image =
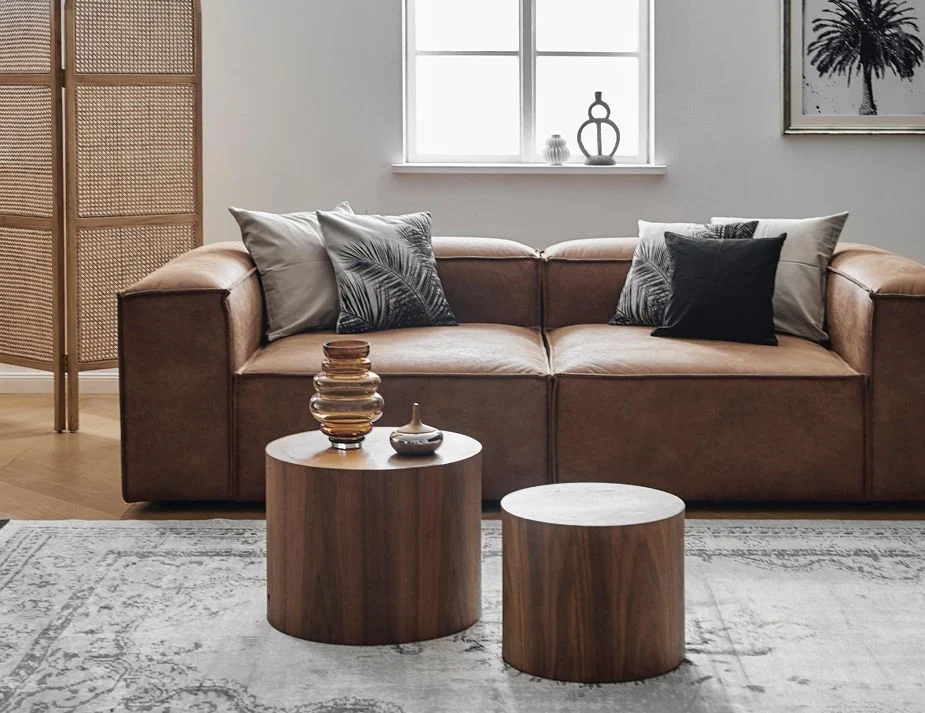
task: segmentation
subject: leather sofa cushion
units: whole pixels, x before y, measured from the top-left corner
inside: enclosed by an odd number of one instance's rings
[[[615,261],[632,260],[638,238],[634,237],[624,238],[593,238],[572,240],[554,244],[543,251],[544,258],[550,261],[567,261],[572,262]]]
[[[492,323],[518,325],[524,327],[539,327],[541,323],[541,277],[543,262],[537,250],[513,241],[493,238],[433,237],[433,245],[437,267],[447,299],[460,323]]]
[[[494,324],[464,324],[457,327],[433,327],[391,330],[362,334],[361,338],[370,342],[372,367],[375,372],[382,374],[423,375],[549,375],[549,367],[540,332],[532,329]],[[329,340],[347,337],[329,332],[315,332],[292,336],[264,346],[240,370],[241,374],[315,375],[321,369],[322,345]]]
[[[437,259],[479,258],[484,259],[525,259],[534,260],[539,258],[538,251],[521,243],[510,240],[498,238],[474,237],[457,237],[433,236],[433,250]]]
[[[409,421],[412,402],[423,403],[425,421],[440,428],[470,435],[483,443],[482,498],[495,500],[514,490],[548,482],[548,464],[550,379],[547,359],[540,330],[492,324],[464,324],[457,327],[430,327],[363,334],[371,344],[372,368],[383,378],[380,390],[386,401],[384,414],[376,425],[394,427]],[[286,434],[318,428],[307,407],[313,390],[312,376],[321,369],[321,344],[337,336],[329,332],[290,336],[263,348],[235,375],[235,438],[237,477],[234,487],[236,500],[260,500],[264,498],[264,445]]]
[[[862,501],[865,483],[866,380],[834,354],[809,341],[783,336],[778,347],[687,340],[663,340],[649,336],[648,328],[580,325],[547,332],[556,374],[553,401],[554,477],[563,482],[580,481],[620,482],[661,488],[689,501]]]
[[[719,341],[680,339],[667,340],[650,336],[651,328],[601,325],[573,325],[547,332],[553,372],[559,374],[617,375],[752,376],[795,376],[821,378],[859,376],[837,355],[812,341],[779,334],[779,346],[775,347]]]
[[[613,315],[630,267],[638,238],[596,238],[569,241],[551,246],[544,251],[544,324],[546,328],[556,328],[576,324],[606,324]]]
[[[541,324],[540,301],[540,283],[543,262],[537,250],[514,241],[492,238],[438,237],[433,237],[433,247],[439,274],[447,297],[460,322],[510,324],[527,327],[537,327]],[[208,289],[230,289],[256,268],[244,244],[240,240],[208,244],[184,255],[182,261],[173,261],[126,290],[127,294],[162,291],[196,291]]]

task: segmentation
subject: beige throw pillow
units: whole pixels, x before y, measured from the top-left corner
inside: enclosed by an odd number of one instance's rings
[[[826,273],[840,235],[849,216],[848,212],[834,215],[805,219],[751,219],[759,221],[754,238],[765,238],[787,234],[782,250],[776,278],[774,301],[775,326],[778,331],[819,342],[828,341],[828,334],[824,331],[825,314]],[[726,217],[714,217],[711,222],[718,224],[739,222],[749,219]]]
[[[243,240],[260,274],[269,322],[267,336],[269,341],[306,331],[334,329],[339,313],[338,289],[333,266],[326,250],[316,211],[282,214],[245,210],[232,207],[230,211],[240,226]],[[349,202],[343,202],[333,210],[338,213],[353,215]]]

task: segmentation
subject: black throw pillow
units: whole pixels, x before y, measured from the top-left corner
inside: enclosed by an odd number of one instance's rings
[[[668,232],[665,237],[672,265],[671,292],[665,315],[665,325],[654,330],[652,336],[721,340],[776,346],[773,305],[775,281],[780,254],[786,235],[773,238],[725,241],[683,236]]]

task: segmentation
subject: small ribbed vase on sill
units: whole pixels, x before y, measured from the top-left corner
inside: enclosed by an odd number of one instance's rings
[[[314,377],[315,395],[311,397],[310,408],[312,415],[321,425],[321,431],[328,436],[333,448],[340,450],[351,450],[360,448],[365,436],[372,431],[373,423],[381,417],[385,400],[377,391],[381,381],[380,377],[370,370],[371,363],[369,359],[370,343],[362,340],[336,340],[326,343],[323,347],[325,358],[322,365],[323,371]]]
[[[566,145],[566,142],[560,134],[552,134],[546,141],[546,145],[543,154],[546,161],[553,166],[561,166],[569,159],[571,154]]]

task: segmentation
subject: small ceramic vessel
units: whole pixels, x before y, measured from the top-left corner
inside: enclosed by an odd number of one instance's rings
[[[547,139],[543,155],[546,161],[553,166],[561,166],[570,158],[570,152],[566,145],[566,141],[558,134],[554,134]]]
[[[420,415],[420,407],[419,403],[414,403],[411,422],[393,431],[390,437],[390,442],[395,451],[402,455],[431,455],[439,448],[443,441],[443,433],[437,429],[422,423]]]

